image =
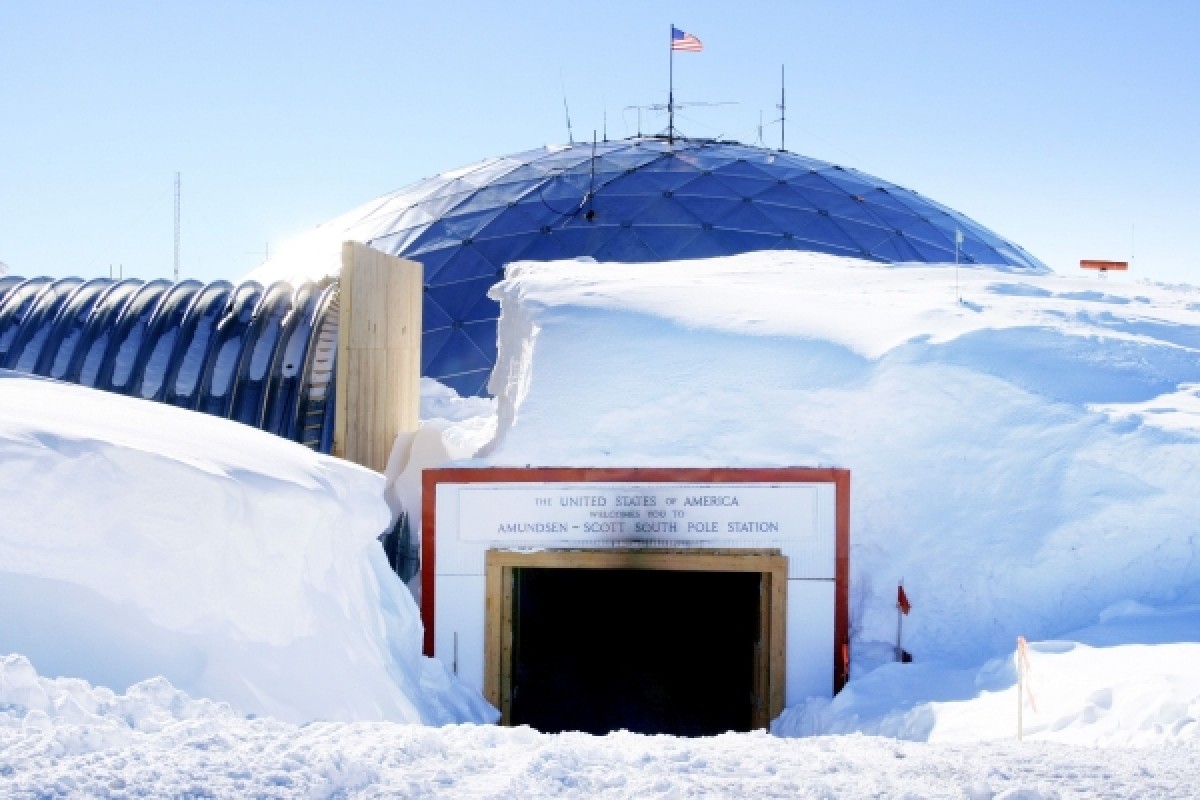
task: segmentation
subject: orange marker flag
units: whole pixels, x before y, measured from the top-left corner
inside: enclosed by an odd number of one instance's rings
[[[911,609],[911,605],[908,599],[902,584],[898,586],[897,606],[903,615],[908,615]]]

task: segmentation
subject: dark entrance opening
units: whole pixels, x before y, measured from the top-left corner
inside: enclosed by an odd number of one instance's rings
[[[753,729],[756,654],[761,638],[760,592],[764,573],[624,569],[526,568],[513,569],[511,724],[527,724],[546,733],[574,730],[598,734],[620,729],[642,733],[699,736]]]

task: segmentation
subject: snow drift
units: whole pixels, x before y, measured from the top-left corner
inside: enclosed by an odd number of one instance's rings
[[[906,624],[906,647],[918,657],[975,665],[1011,648],[1016,635],[1044,639],[1092,623],[1103,609],[1125,600],[1157,605],[1200,601],[1200,408],[1200,290],[926,265],[888,266],[815,254],[761,253],[706,261],[627,265],[584,261],[514,264],[492,294],[502,305],[498,363],[490,388],[499,397],[498,432],[480,460],[495,465],[841,466],[852,470],[851,602],[854,673],[889,659],[894,642],[896,585],[903,579],[915,609]]]
[[[193,695],[225,702],[240,713],[269,714],[285,720],[378,719],[431,723],[490,719],[490,709],[435,662],[420,656],[420,622],[413,600],[389,569],[375,538],[389,523],[382,476],[242,425],[161,405],[0,370],[0,638],[0,652],[22,652],[42,674],[71,676],[120,690],[158,675]]]

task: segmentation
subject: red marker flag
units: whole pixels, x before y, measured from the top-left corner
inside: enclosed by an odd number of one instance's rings
[[[911,605],[908,599],[902,584],[898,586],[897,606],[903,615],[908,615],[911,609]]]

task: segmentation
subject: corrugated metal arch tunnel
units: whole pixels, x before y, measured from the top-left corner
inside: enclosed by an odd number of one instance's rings
[[[334,426],[334,371],[337,347],[338,297],[336,281],[300,285],[216,282],[206,285],[197,281],[138,280],[21,278],[0,276],[0,368],[20,371],[216,415],[259,428],[326,453],[332,449]]]

